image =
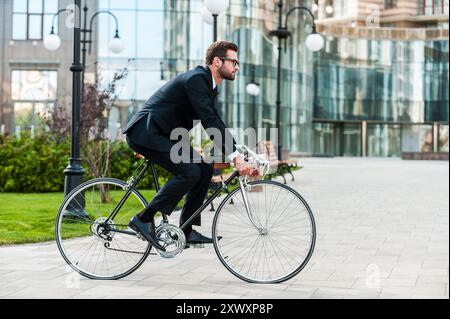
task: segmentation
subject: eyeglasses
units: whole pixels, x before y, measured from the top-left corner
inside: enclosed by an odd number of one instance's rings
[[[231,61],[233,66],[233,67],[237,67],[235,66],[239,67],[239,61],[237,60],[225,57],[219,57],[219,59],[221,59],[223,61]]]

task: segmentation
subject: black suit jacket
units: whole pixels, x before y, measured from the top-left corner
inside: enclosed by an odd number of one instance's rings
[[[235,141],[226,128],[215,107],[216,92],[213,88],[212,75],[209,67],[197,66],[196,68],[180,75],[170,81],[153,94],[138,112],[134,114],[123,131],[133,143],[157,151],[168,152],[177,141],[170,141],[170,134],[173,129],[181,127],[188,130],[192,129],[194,120],[200,120],[204,129],[215,128],[221,131],[222,141],[214,140],[215,146],[220,148],[225,155],[229,155],[236,150]],[[232,141],[232,145],[225,145],[225,140]]]

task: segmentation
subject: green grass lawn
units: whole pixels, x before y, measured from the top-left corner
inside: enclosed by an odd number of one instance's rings
[[[64,195],[61,191],[58,193],[40,193],[34,194],[4,193],[0,193],[0,245],[7,245],[51,241],[55,240],[54,230],[56,217]],[[146,191],[139,190],[148,201],[154,196],[154,191],[144,190]],[[69,231],[69,236],[76,236],[77,232],[79,233],[79,229],[74,229],[73,234]],[[230,192],[239,185],[229,185]],[[128,212],[129,217],[134,214],[134,207],[132,211]],[[178,204],[178,208],[182,208],[183,200]],[[137,210],[140,206],[134,206]],[[102,216],[92,216],[97,218]]]
[[[54,229],[56,216],[60,205],[65,194],[61,193],[46,193],[30,194],[8,193],[0,193],[0,245],[6,245],[41,242],[55,240]],[[155,191],[143,191],[142,193],[147,200],[151,198]]]
[[[59,206],[63,199],[64,194],[62,193],[46,193],[30,194],[8,193],[0,193],[0,245],[29,243],[54,240],[54,224]]]

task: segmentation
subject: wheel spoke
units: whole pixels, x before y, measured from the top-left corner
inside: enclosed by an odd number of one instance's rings
[[[124,187],[125,183],[117,180],[109,179],[95,179],[79,186],[77,191],[65,200],[59,211],[56,223],[57,241],[59,249],[66,261],[80,273],[90,278],[109,279],[115,279],[120,278],[134,271],[146,258],[150,249],[148,242],[141,240],[134,235],[116,232],[115,230],[122,230],[128,228],[126,221],[131,218],[131,214],[135,214],[145,206],[145,200],[136,190],[132,190],[131,194],[125,202],[117,214],[116,221],[107,221],[110,213],[126,192]],[[71,207],[81,208],[87,214],[88,218],[68,213]]]
[[[260,223],[257,228],[251,224],[239,189],[234,191],[221,203],[214,218],[213,229],[215,236],[214,245],[219,258],[228,270],[241,279],[251,282],[263,282],[268,283],[281,282],[290,278],[302,270],[310,258],[315,244],[315,223],[311,212],[305,201],[294,191],[287,186],[276,182],[268,181],[251,182],[252,190],[247,192],[248,201],[254,220]],[[233,207],[224,204],[231,200],[235,201]],[[219,235],[222,239],[218,240]]]

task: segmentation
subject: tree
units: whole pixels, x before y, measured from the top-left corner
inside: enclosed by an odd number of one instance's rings
[[[83,163],[87,166],[87,178],[93,178],[107,176],[109,173],[109,165],[111,146],[111,142],[108,137],[108,120],[111,109],[118,98],[116,91],[119,83],[127,77],[128,73],[128,67],[124,67],[114,73],[113,78],[106,86],[103,85],[104,81],[100,71],[94,83],[85,83],[83,90],[83,95],[80,113],[80,124],[79,128],[80,140],[80,146]],[[71,131],[71,117],[68,111],[68,108],[60,104],[53,109],[45,119],[46,124],[54,135],[56,139],[60,141],[68,138]]]

